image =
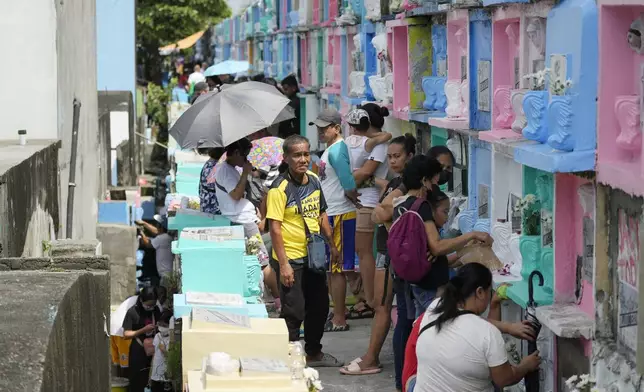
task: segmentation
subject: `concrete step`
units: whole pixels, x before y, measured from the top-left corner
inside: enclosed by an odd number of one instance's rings
[[[96,240],[78,240],[63,239],[59,240],[50,241],[46,247],[45,255],[56,258],[57,257],[90,257],[102,255],[102,246],[100,241]]]

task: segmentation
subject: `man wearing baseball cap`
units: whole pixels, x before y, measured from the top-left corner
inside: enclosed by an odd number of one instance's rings
[[[342,121],[342,117],[340,113],[336,110],[331,108],[327,108],[318,114],[317,118],[313,121],[308,124],[310,126],[316,126],[319,128],[326,128],[332,125],[336,125],[340,127]]]
[[[345,302],[347,277],[356,278],[356,274],[351,274],[355,269],[356,261],[355,244],[357,191],[350,164],[349,150],[343,139],[341,125],[343,119],[337,110],[328,108],[322,111],[309,125],[317,127],[319,138],[327,147],[321,157],[318,172],[323,194],[327,202],[327,214],[333,233],[332,238],[337,249],[342,255],[339,262],[330,264],[330,286],[331,296],[334,302],[333,316],[326,323],[324,332],[340,332],[349,330],[345,315],[346,309]]]

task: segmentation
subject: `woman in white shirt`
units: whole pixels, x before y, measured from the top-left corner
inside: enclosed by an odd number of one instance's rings
[[[258,238],[261,243],[260,250],[258,257],[263,268],[268,265],[268,254],[261,238],[261,234],[258,225],[261,220],[255,207],[245,196],[248,177],[253,172],[253,165],[246,159],[253,145],[246,139],[241,139],[225,148],[226,154],[226,160],[217,164],[215,168],[215,178],[216,196],[221,214],[231,220],[232,223],[244,226],[244,233],[246,238]],[[241,175],[236,167],[242,167]]]
[[[418,372],[414,392],[494,392],[494,386],[501,388],[518,383],[527,373],[539,369],[540,359],[538,351],[524,358],[518,366],[512,366],[508,361],[503,338],[500,331],[488,321],[480,317],[488,309],[492,295],[492,275],[488,268],[478,263],[471,263],[460,268],[457,275],[451,279],[435,309],[428,309],[423,318],[416,347],[418,362]]]
[[[373,245],[375,229],[375,223],[371,217],[373,211],[379,201],[380,195],[380,190],[386,188],[388,167],[385,162],[387,157],[387,142],[392,138],[391,134],[382,131],[384,119],[389,113],[387,108],[370,103],[352,111],[347,114],[346,121],[354,133],[344,140],[349,148],[352,172],[358,189],[360,206],[357,210],[356,217],[356,250],[359,260],[359,266],[366,299],[363,309],[359,309],[358,304],[353,307],[351,318],[357,318],[364,313],[369,313],[373,317],[374,295],[374,280],[376,268],[384,269],[384,265],[377,265],[373,252]]]

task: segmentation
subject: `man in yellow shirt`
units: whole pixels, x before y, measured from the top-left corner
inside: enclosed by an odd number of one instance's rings
[[[307,237],[305,224],[311,234],[323,234],[326,239],[331,261],[336,262],[340,255],[332,239],[332,232],[326,212],[327,207],[319,179],[308,169],[310,161],[310,146],[307,139],[298,135],[292,135],[285,140],[283,146],[285,162],[281,165],[282,173],[272,184],[267,197],[267,218],[270,222],[270,231],[273,249],[270,263],[280,278],[281,317],[285,319],[289,332],[289,341],[300,341],[300,326],[304,321],[305,337],[305,351],[307,355],[307,365],[313,367],[339,367],[343,364],[332,356],[322,352],[321,341],[329,309],[329,303],[326,273],[319,273],[309,268],[308,263]],[[301,202],[301,212],[298,207],[297,197]]]

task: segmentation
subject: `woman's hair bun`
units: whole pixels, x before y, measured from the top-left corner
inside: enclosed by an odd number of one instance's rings
[[[380,113],[382,117],[386,117],[389,116],[390,113],[387,107],[383,106],[381,106],[380,109]]]

